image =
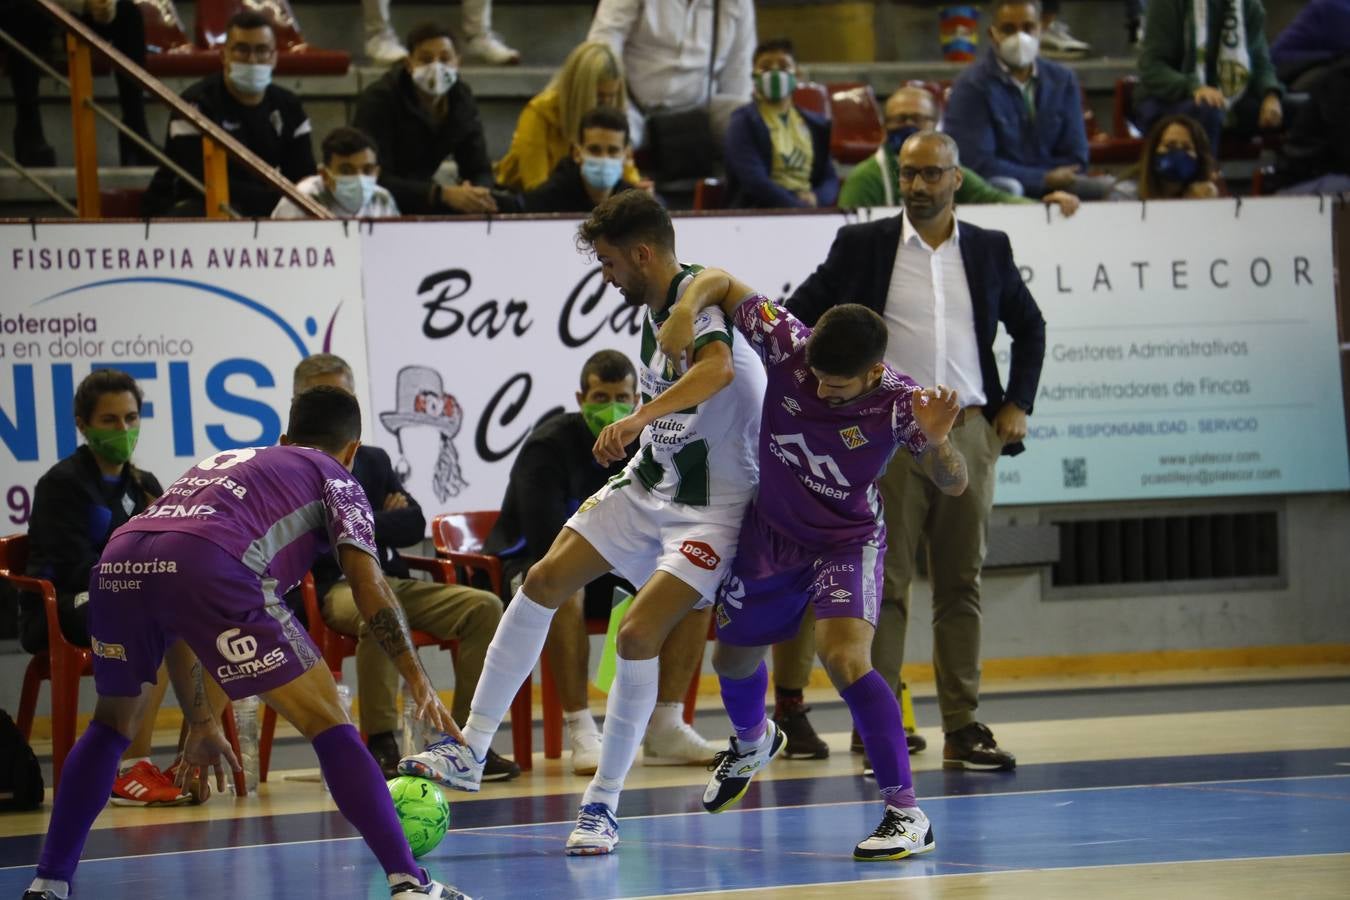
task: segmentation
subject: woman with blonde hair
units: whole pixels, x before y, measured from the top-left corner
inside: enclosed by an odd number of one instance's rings
[[[621,111],[626,111],[626,87],[620,61],[610,46],[602,42],[585,42],[574,49],[546,88],[530,100],[520,115],[508,153],[497,164],[495,175],[499,186],[516,191],[528,191],[543,184],[561,160],[569,158],[572,145],[579,140],[579,127],[584,115],[598,106],[609,106]],[[638,185],[640,176],[630,157],[625,166],[623,181]]]

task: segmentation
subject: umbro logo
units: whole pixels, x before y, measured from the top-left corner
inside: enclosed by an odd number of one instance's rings
[[[837,603],[844,603],[849,601],[852,597],[851,591],[841,588],[830,593],[830,597]]]
[[[781,404],[785,411],[794,416],[798,415],[801,411],[801,406],[794,398],[788,397],[784,397]]]

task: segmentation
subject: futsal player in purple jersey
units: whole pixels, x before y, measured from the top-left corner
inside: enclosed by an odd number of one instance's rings
[[[940,491],[960,495],[968,483],[964,459],[946,438],[961,409],[955,391],[939,385],[927,390],[883,363],[888,330],[879,315],[855,303],[829,309],[813,331],[784,309],[721,270],[700,272],[662,328],[657,340],[666,354],[677,354],[689,344],[693,318],[706,307],[719,306],[767,367],[759,440],[759,489],[747,511],[733,568],[719,590],[715,611],[718,640],[714,655],[724,703],[736,733],[718,757],[702,802],[709,812],[722,812],[742,797],[754,775],[782,749],[785,737],[765,714],[767,678],[764,656],[770,646],[795,634],[807,603],[815,610],[818,649],[829,676],[849,708],[873,764],[886,811],[879,826],[853,850],[858,860],[892,860],[934,849],[933,829],[916,801],[900,707],[887,683],[871,666],[870,651],[878,613],[886,542],[881,500],[875,483],[897,450],[912,453]]]
[[[170,486],[157,501],[113,533],[91,575],[89,613],[98,700],[90,726],[69,754],[34,881],[23,900],[64,900],[90,828],[105,803],[122,754],[146,713],[159,664],[165,659],[188,726],[178,785],[203,768],[214,768],[218,790],[224,790],[224,765],[240,768],[204,697],[204,671],[234,700],[258,694],[311,741],[337,807],[360,832],[386,872],[392,900],[468,900],[461,892],[433,881],[414,860],[381,773],[340,704],[331,672],[280,598],[302,578],[320,553],[335,553],[372,632],[393,659],[411,692],[418,718],[451,735],[460,733],[420,665],[400,608],[380,570],[369,503],[349,471],[359,443],[362,416],[356,398],[340,388],[316,386],[293,399],[287,431],[278,447],[230,449],[204,459]]]

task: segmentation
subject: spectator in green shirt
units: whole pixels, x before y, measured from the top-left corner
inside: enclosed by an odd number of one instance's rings
[[[936,104],[931,94],[923,88],[906,86],[899,89],[888,98],[883,109],[888,138],[873,156],[855,166],[846,179],[839,194],[838,207],[846,209],[874,206],[900,206],[899,175],[899,150],[906,139],[914,133],[934,130],[937,122]],[[1031,204],[1037,200],[1017,196],[994,187],[972,170],[962,166],[964,179],[955,196],[956,203],[964,205],[996,203]],[[1041,202],[1057,204],[1066,217],[1077,211],[1079,199],[1066,191],[1052,191],[1042,197]]]

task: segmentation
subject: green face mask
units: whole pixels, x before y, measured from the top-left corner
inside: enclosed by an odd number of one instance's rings
[[[605,427],[631,414],[634,408],[632,404],[617,402],[607,403],[582,403],[582,414],[591,432],[597,437]]]
[[[84,433],[89,447],[96,455],[116,463],[125,463],[131,458],[138,440],[139,426],[124,430],[114,429],[87,428]]]
[[[759,92],[764,99],[773,102],[778,102],[792,95],[797,85],[796,73],[780,70],[767,70],[754,75]]]

